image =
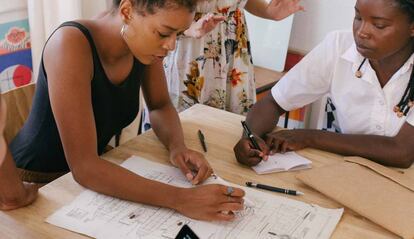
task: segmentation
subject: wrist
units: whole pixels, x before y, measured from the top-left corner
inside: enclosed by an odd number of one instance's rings
[[[185,146],[184,142],[173,142],[168,145],[168,149],[170,153],[170,154],[174,152],[181,151],[187,149],[186,144]]]
[[[171,193],[172,197],[167,197],[169,198],[168,207],[175,210],[179,212],[182,211],[181,208],[184,204],[185,206],[185,199],[187,198],[182,196],[186,194],[186,188],[174,187]]]
[[[315,141],[319,136],[318,137],[319,133],[318,135],[319,130],[306,130],[304,135],[305,141],[304,140],[306,147],[313,147],[315,145]]]
[[[194,28],[193,30],[190,26],[190,28],[184,31],[182,35],[187,38],[196,38],[196,34],[194,30]]]
[[[177,155],[181,152],[183,152],[187,150],[187,147],[183,144],[179,144],[175,145],[171,145],[168,147],[169,153],[170,162],[174,165],[175,165],[175,162],[173,161],[176,155]]]
[[[269,9],[267,6],[266,8],[263,15],[264,15],[263,18],[270,20],[274,20],[271,15],[269,11]]]

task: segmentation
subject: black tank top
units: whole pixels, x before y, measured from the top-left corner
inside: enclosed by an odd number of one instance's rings
[[[79,23],[75,22],[67,22],[58,27],[76,27],[83,33],[89,42],[93,58],[93,78],[91,82],[91,94],[94,118],[96,127],[97,143],[97,152],[100,155],[112,137],[133,121],[137,114],[139,109],[139,89],[143,74],[144,65],[134,58],[133,66],[131,71],[125,81],[120,85],[115,85],[111,83],[105,73],[100,60],[92,37],[88,29]],[[40,172],[61,172],[70,171],[66,161],[63,148],[51,106],[49,97],[47,77],[43,62],[43,56],[42,56],[36,88],[35,94],[31,111],[25,124],[18,134],[13,140],[10,146],[11,152],[18,168]]]

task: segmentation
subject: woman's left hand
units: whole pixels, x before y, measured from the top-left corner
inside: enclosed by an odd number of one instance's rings
[[[296,12],[305,10],[303,6],[299,5],[300,0],[272,0],[268,5],[266,9],[266,12],[269,18],[273,20],[281,20],[287,17]]]
[[[189,181],[194,185],[198,184],[202,182],[212,175],[213,171],[211,167],[207,161],[202,154],[196,151],[192,150],[185,147],[174,149],[170,151],[170,160],[173,165],[179,168]]]
[[[271,155],[278,153],[284,153],[288,151],[294,151],[309,147],[310,138],[312,134],[310,130],[298,129],[292,130],[282,130],[274,132],[268,133],[266,136],[265,141],[269,148]]]

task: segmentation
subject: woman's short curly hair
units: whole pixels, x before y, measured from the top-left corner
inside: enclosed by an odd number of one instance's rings
[[[157,9],[171,8],[176,7],[183,7],[187,9],[191,12],[194,12],[197,4],[198,0],[131,0],[136,6],[138,9],[143,10],[151,14],[155,13]],[[113,0],[113,3],[114,7],[119,7],[121,0]]]

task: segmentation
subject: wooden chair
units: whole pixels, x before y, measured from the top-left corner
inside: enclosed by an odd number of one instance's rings
[[[30,112],[34,94],[36,84],[32,83],[6,92],[1,95],[7,106],[7,116],[5,129],[4,134],[6,140],[9,144],[12,139],[16,136],[19,130],[20,130],[27,119]]]

